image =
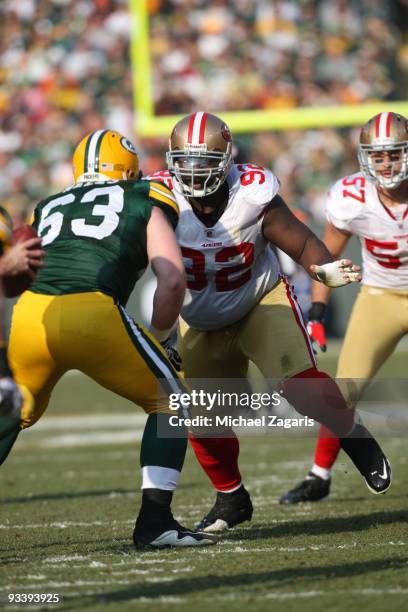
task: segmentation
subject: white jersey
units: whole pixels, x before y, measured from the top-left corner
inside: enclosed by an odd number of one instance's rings
[[[177,190],[173,191],[180,209],[180,215],[176,233],[183,255],[187,277],[187,288],[185,300],[181,315],[189,326],[199,330],[218,329],[229,325],[243,318],[277,282],[280,273],[278,261],[262,233],[263,217],[267,206],[280,189],[278,180],[271,171],[252,164],[239,164],[233,166],[227,178],[230,192],[228,204],[218,221],[211,227],[206,227],[199,219],[186,199]],[[162,180],[172,189],[172,180],[167,172],[153,174],[149,179]]]
[[[340,180],[333,185],[329,192],[326,208],[327,219],[337,228],[359,236],[362,248],[363,272],[363,284],[386,288],[408,290],[408,202],[400,206],[396,209],[387,207],[381,203],[374,182],[366,179],[360,172]]]

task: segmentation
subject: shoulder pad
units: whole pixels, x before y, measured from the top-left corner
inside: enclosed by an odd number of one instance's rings
[[[278,179],[270,170],[254,164],[247,163],[245,164],[238,164],[233,166],[234,176],[234,183],[238,183],[242,194],[246,201],[259,205],[263,207],[273,199],[278,192],[280,184]]]
[[[154,181],[150,181],[149,197],[153,200],[163,202],[171,207],[178,215],[179,213],[179,208],[176,200],[173,194],[162,182]]]
[[[326,207],[326,214],[328,219],[333,225],[339,229],[347,230],[350,223],[355,219],[363,214],[365,210],[366,194],[366,179],[360,172],[352,175],[344,177],[335,183],[330,189],[327,196]]]

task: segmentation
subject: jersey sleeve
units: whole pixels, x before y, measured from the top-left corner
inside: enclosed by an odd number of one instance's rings
[[[246,202],[258,219],[261,219],[266,210],[268,205],[278,193],[280,185],[278,178],[269,170],[257,165],[248,163],[249,164],[238,164],[233,166],[232,175],[233,179],[232,188],[237,191],[238,197]]]
[[[4,208],[0,206],[0,254],[4,252],[5,247],[10,246],[12,237],[12,221],[10,216]]]
[[[177,225],[179,217],[179,208],[174,195],[163,183],[155,181],[149,181],[149,190],[148,195],[152,205],[161,208],[170,222],[173,228],[175,229]]]
[[[327,195],[326,206],[326,216],[328,221],[338,229],[347,232],[354,233],[354,225],[357,220],[361,218],[364,214],[365,195],[364,194],[365,178],[361,175],[357,174],[339,180],[331,187]]]
[[[33,212],[31,216],[30,222],[31,224],[38,233],[38,228],[40,219],[40,215],[39,206],[37,205]]]
[[[241,184],[244,187],[248,187],[247,199],[263,208],[276,196],[279,191],[280,184],[278,178],[268,169],[257,169],[256,165],[252,169],[252,165],[248,164],[245,171],[241,176]]]

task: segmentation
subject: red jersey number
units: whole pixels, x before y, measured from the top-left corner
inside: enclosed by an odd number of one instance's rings
[[[264,167],[253,164],[246,164],[244,165],[240,164],[237,166],[239,171],[243,173],[240,178],[241,185],[246,186],[252,184],[257,178],[257,183],[262,185],[265,181],[265,176]]]
[[[232,266],[223,266],[215,273],[215,287],[217,292],[222,292],[235,290],[248,282],[251,277],[251,267],[253,263],[254,255],[254,243],[244,242],[235,246],[225,247],[220,250],[216,255],[215,262],[221,264],[225,263],[238,256],[242,256],[242,263]],[[187,283],[187,287],[192,290],[200,291],[208,285],[208,279],[205,272],[205,255],[200,251],[182,246],[181,249],[183,257],[191,260],[192,266],[186,266],[186,271],[188,278]],[[242,273],[231,280],[231,275],[241,271]]]
[[[208,283],[205,273],[205,255],[200,251],[185,247],[181,247],[183,258],[191,259],[192,265],[187,267],[185,266],[186,273],[189,278],[187,280],[187,287],[193,290],[200,291],[206,287]]]
[[[347,177],[343,179],[342,184],[344,186],[356,186],[356,191],[350,191],[344,188],[342,193],[343,197],[350,197],[362,203],[365,203],[365,178],[361,176],[357,176],[353,177]]]
[[[377,260],[380,265],[386,268],[391,269],[396,269],[401,266],[401,262],[400,258],[396,256],[389,253],[384,253],[384,251],[394,251],[398,249],[398,243],[395,241],[378,241],[365,238],[365,245],[367,249]]]

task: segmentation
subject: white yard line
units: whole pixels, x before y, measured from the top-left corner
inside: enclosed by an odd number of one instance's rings
[[[39,433],[42,432],[57,431],[61,430],[68,431],[76,430],[85,428],[100,429],[105,429],[144,426],[147,418],[144,413],[135,408],[135,414],[131,413],[96,414],[88,415],[58,416],[45,416],[34,426],[32,430],[26,430]]]

